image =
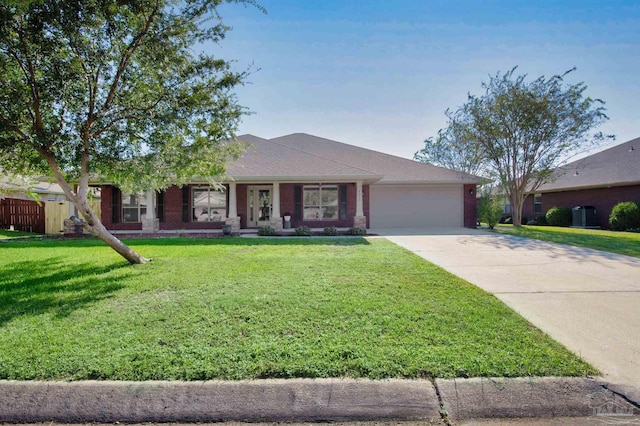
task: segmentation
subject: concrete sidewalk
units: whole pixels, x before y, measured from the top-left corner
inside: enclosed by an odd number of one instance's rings
[[[506,379],[404,380],[301,379],[279,380],[184,382],[112,382],[108,381],[44,382],[0,381],[0,422],[23,423],[51,422],[68,423],[218,422],[223,421],[264,422],[315,422],[408,421],[423,424],[448,424],[481,419],[532,418],[558,419],[573,418],[601,420],[611,418],[640,422],[640,410],[596,380],[583,378],[518,378]]]
[[[612,383],[612,387],[624,393],[638,403],[640,402],[640,340],[637,335],[640,328],[640,259],[582,248],[475,230],[457,228],[426,231],[406,231],[401,234],[396,231],[376,230],[372,232],[385,236],[390,240],[495,295],[535,325],[601,370],[605,381]]]

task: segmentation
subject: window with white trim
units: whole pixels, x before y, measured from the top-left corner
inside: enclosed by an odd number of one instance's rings
[[[141,222],[142,217],[146,214],[147,204],[147,198],[145,193],[134,194],[128,193],[122,193],[122,223],[134,223]]]
[[[338,220],[338,185],[305,185],[303,188],[303,214],[304,220]]]
[[[542,212],[542,194],[534,194],[533,200],[534,206],[534,213],[537,214],[541,214]]]
[[[192,220],[195,222],[221,222],[226,220],[227,215],[226,204],[227,206],[226,192],[224,191],[209,187],[196,187],[192,189]]]

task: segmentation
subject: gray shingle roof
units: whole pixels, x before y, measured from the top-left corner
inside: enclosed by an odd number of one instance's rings
[[[250,135],[237,136],[237,139],[248,144],[247,149],[240,159],[230,164],[227,169],[228,174],[238,181],[244,181],[260,179],[289,180],[334,180],[348,178],[366,181],[376,181],[383,177],[370,171],[358,168],[348,164],[298,150],[269,140]]]
[[[560,167],[555,172],[555,180],[540,187],[536,192],[548,192],[571,189],[604,187],[634,184],[640,184],[640,138],[634,139]]]
[[[476,183],[480,181],[478,177],[444,168],[422,163],[359,147],[303,133],[297,133],[271,139],[275,143],[298,150],[299,152],[312,154],[320,158],[329,159],[336,162],[369,171],[374,174],[382,176],[378,183]]]

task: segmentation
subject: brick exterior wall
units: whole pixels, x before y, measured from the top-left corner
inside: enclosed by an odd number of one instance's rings
[[[112,186],[104,185],[106,186],[101,186],[101,220],[107,229],[112,230],[121,230],[142,231],[142,223],[112,223],[112,199],[113,195]]]
[[[173,185],[164,192],[164,221],[159,224],[161,230],[192,229],[220,229],[225,222],[182,222],[182,188]],[[356,183],[347,183],[347,220],[328,220],[316,221],[292,220],[292,227],[305,226],[316,228],[322,228],[331,226],[340,227],[352,227],[356,209]],[[105,185],[101,187],[101,211],[104,225],[111,230],[121,230],[142,231],[142,223],[112,223],[112,186]],[[248,210],[248,184],[236,184],[237,211],[241,228],[247,228]],[[293,214],[295,209],[294,194],[295,183],[280,183],[280,211],[282,217],[287,213]],[[363,185],[363,211],[367,219],[367,228],[369,225],[369,185]],[[191,214],[191,204],[188,210]],[[191,196],[188,203],[192,203]],[[190,190],[193,185],[189,185]]]
[[[632,201],[640,202],[640,185],[625,186],[567,191],[542,193],[542,214],[533,214],[533,195],[529,195],[525,200],[523,208],[523,215],[531,219],[546,213],[551,207],[573,207],[581,205],[596,207],[596,222],[598,226],[605,229],[609,228],[609,216],[613,207],[619,202]]]
[[[477,190],[475,184],[464,184],[463,187],[463,219],[464,227],[469,228],[475,229],[477,226],[477,196],[476,192]]]

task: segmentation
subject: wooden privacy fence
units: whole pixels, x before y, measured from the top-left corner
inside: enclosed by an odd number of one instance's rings
[[[44,205],[31,200],[24,200],[18,199],[6,198],[0,200],[0,228],[5,229],[12,227],[14,230],[26,232],[45,233],[45,210]]]
[[[45,210],[46,226],[45,233],[50,234],[61,234],[64,229],[64,220],[69,218],[73,213],[73,209],[71,203],[68,201],[58,201],[54,202],[45,202]],[[101,207],[99,199],[89,200],[89,203],[100,218],[100,210]]]
[[[74,213],[70,202],[66,201],[57,201],[41,202],[39,206],[35,201],[18,199],[5,198],[0,200],[0,229],[9,229],[12,225],[14,229],[19,231],[52,234],[62,234],[64,227],[64,220],[69,218]],[[91,200],[90,204],[100,217],[100,199],[95,200]]]

